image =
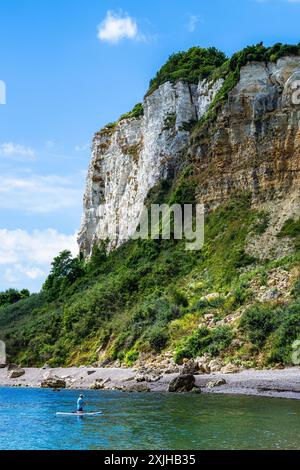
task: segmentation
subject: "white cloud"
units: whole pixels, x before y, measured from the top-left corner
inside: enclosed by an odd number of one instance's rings
[[[70,250],[75,257],[78,253],[77,238],[76,234],[72,235],[62,234],[53,229],[41,230],[36,230],[31,233],[24,230],[5,230],[0,230],[0,279],[1,283],[0,290],[11,286],[19,288],[25,287],[40,286],[43,281],[50,271],[50,266],[53,259],[60,252],[66,249]]]
[[[26,159],[33,160],[36,156],[36,152],[32,148],[10,142],[7,142],[0,144],[0,156],[5,157],[9,157],[23,160]]]
[[[201,17],[198,15],[189,15],[188,23],[187,24],[187,28],[189,32],[193,32],[195,31],[197,26],[200,21],[201,23]]]
[[[119,12],[108,11],[105,18],[99,26],[98,24],[98,40],[105,41],[114,44],[116,44],[124,39],[138,40],[137,41],[145,39],[145,38],[140,32],[136,20],[128,15],[128,14],[121,11]]]
[[[21,211],[27,213],[45,214],[59,212],[72,208],[77,208],[82,206],[83,186],[84,181],[81,174],[76,175],[69,177],[64,177],[53,175],[45,176],[31,173],[15,176],[10,174],[1,176],[0,195],[0,209],[8,210]]]

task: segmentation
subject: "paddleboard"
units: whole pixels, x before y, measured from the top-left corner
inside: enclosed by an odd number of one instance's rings
[[[71,413],[63,412],[57,412],[56,415],[59,416],[94,416],[101,415],[104,413],[101,411],[99,412],[75,412]]]

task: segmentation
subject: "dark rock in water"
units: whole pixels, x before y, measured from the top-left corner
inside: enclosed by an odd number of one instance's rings
[[[170,382],[168,391],[172,393],[179,392],[190,392],[195,386],[195,377],[191,374],[186,374],[184,375],[180,375],[174,379]]]
[[[89,376],[97,372],[95,371],[97,370],[88,370],[87,373]]]
[[[21,368],[17,368],[12,370],[9,377],[12,379],[15,379],[20,377],[24,375],[25,375],[25,370]]]
[[[0,363],[0,369],[3,369],[7,367],[8,366],[4,363]]]
[[[63,389],[66,388],[66,381],[63,379],[56,377],[50,377],[42,381],[41,386],[41,388]]]
[[[10,363],[10,365],[9,363],[7,367],[8,371],[9,371],[17,369],[19,369],[19,366],[13,363]]]

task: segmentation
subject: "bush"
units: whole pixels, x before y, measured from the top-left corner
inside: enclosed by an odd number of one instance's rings
[[[240,326],[241,330],[246,334],[248,338],[252,343],[258,347],[262,347],[270,334],[275,330],[278,323],[274,310],[270,306],[258,304],[251,307],[245,311],[241,319]]]
[[[280,232],[278,235],[279,238],[286,237],[294,238],[298,238],[300,235],[300,218],[296,221],[292,219],[288,219],[285,223]]]
[[[176,306],[188,307],[189,303],[187,296],[182,292],[176,289],[174,289],[172,293],[172,299]]]
[[[125,356],[125,364],[129,367],[130,367],[138,360],[139,356],[139,352],[135,350],[130,350]]]
[[[150,347],[156,352],[158,353],[165,348],[169,338],[167,332],[159,327],[158,326],[151,330],[148,336],[149,342]]]
[[[211,355],[216,356],[226,349],[231,343],[233,336],[231,329],[227,325],[213,329],[209,329],[205,327],[200,328],[187,338],[185,338],[177,348],[175,354],[175,363],[181,363],[184,358],[193,358],[200,355],[200,356],[206,353],[210,353]]]
[[[279,362],[287,364],[291,364],[292,345],[295,340],[299,339],[300,335],[300,302],[295,302],[295,303],[276,310],[276,314],[280,319],[278,328],[271,337],[271,351],[269,357],[269,362]]]
[[[270,352],[268,356],[268,362],[272,363],[279,362],[287,364],[291,364],[291,355],[293,342],[300,337],[300,301],[294,303],[277,307],[276,306],[258,305],[252,307],[245,312],[241,320],[240,327],[243,332],[245,332],[249,340],[256,346],[260,348],[266,344],[270,347]]]

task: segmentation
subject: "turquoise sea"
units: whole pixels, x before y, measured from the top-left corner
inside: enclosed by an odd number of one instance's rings
[[[0,450],[28,449],[43,450],[79,449],[146,450],[247,449],[300,449],[300,401],[279,399],[214,395],[133,394],[118,392],[85,391],[88,404],[87,411],[103,411],[103,416],[87,417],[56,417],[56,411],[73,411],[79,393],[75,391],[54,392],[50,390],[30,389],[8,389],[0,388]]]

